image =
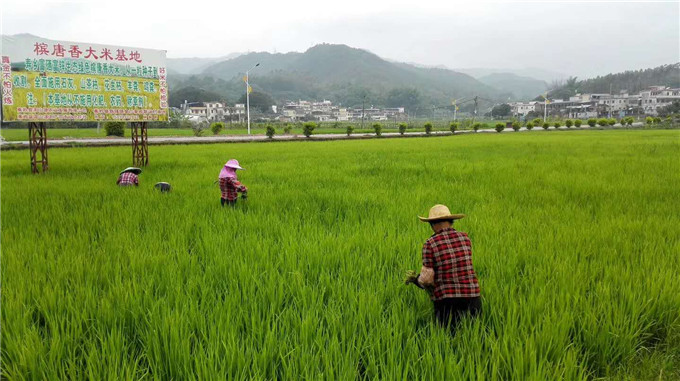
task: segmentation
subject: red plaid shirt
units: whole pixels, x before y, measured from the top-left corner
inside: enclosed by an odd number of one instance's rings
[[[435,301],[447,298],[466,298],[480,296],[479,284],[473,268],[471,243],[466,233],[457,231],[452,228],[446,228],[431,236],[425,243],[423,247],[423,266],[434,269],[434,289],[430,299]]]
[[[220,178],[219,181],[221,193],[221,198],[232,201],[238,199],[238,192],[247,193],[247,187],[234,178],[228,178]]]
[[[118,186],[119,185],[126,186],[131,186],[133,185],[138,186],[138,176],[135,174],[131,172],[123,172],[119,177],[117,181]]]

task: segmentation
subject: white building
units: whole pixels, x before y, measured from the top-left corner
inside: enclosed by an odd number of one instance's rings
[[[533,112],[538,111],[537,106],[538,102],[533,101],[531,102],[515,102],[510,104],[512,114],[517,117],[525,117],[529,112]]]

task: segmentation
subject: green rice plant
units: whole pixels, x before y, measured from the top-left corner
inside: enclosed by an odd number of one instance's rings
[[[0,151],[2,277],[2,378],[9,380],[182,380],[189,379],[280,380],[317,379],[518,380],[679,379],[677,360],[680,349],[680,257],[676,254],[680,246],[680,203],[676,202],[680,171],[678,130],[630,130],[574,131],[568,134],[462,134],[454,139],[417,138],[204,145],[150,146],[150,165],[144,168],[138,189],[114,186],[119,171],[130,164],[130,147],[68,148],[50,151],[51,168],[46,174],[30,175],[25,150]],[[431,234],[430,228],[416,219],[438,202],[468,216],[455,222],[455,228],[470,234],[474,265],[481,284],[483,309],[479,318],[463,318],[454,335],[434,324],[432,303],[423,291],[402,285],[403,272],[421,267],[421,245]],[[219,206],[220,189],[213,184],[225,160],[236,157],[245,170],[238,177],[249,188],[249,199],[228,209]],[[152,188],[159,181],[171,182],[174,191],[161,195]]]

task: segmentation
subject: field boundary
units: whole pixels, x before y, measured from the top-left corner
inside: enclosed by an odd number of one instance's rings
[[[446,131],[434,131],[430,134],[423,132],[408,132],[404,134],[396,133],[383,133],[380,137],[373,134],[357,134],[349,136],[345,134],[325,134],[313,135],[308,138],[303,135],[280,135],[269,138],[264,135],[236,135],[193,137],[148,137],[148,145],[182,145],[205,144],[238,143],[263,143],[286,142],[348,140],[382,139],[399,138],[432,137],[485,133],[499,134],[493,129],[483,129],[476,132],[472,130],[460,130],[453,133]],[[131,138],[80,138],[78,139],[62,139],[48,140],[48,147],[53,148],[109,147],[114,146],[132,146]],[[651,129],[677,129],[673,127],[669,128],[657,127],[650,128],[640,123],[639,125],[628,126],[594,127],[587,126],[578,128],[552,127],[548,129],[536,128],[528,130],[523,126],[518,132],[511,129],[506,129],[501,133],[532,132],[570,131],[603,130],[628,130]],[[3,141],[0,145],[0,150],[18,150],[29,149],[29,141]]]

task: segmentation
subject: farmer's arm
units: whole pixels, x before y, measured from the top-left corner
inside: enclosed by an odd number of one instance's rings
[[[421,268],[420,274],[417,280],[419,285],[425,287],[430,288],[434,286],[434,256],[431,245],[428,239],[423,246],[422,254],[423,264]]]
[[[246,193],[247,193],[247,187],[237,180],[233,180],[233,185],[237,192]]]

